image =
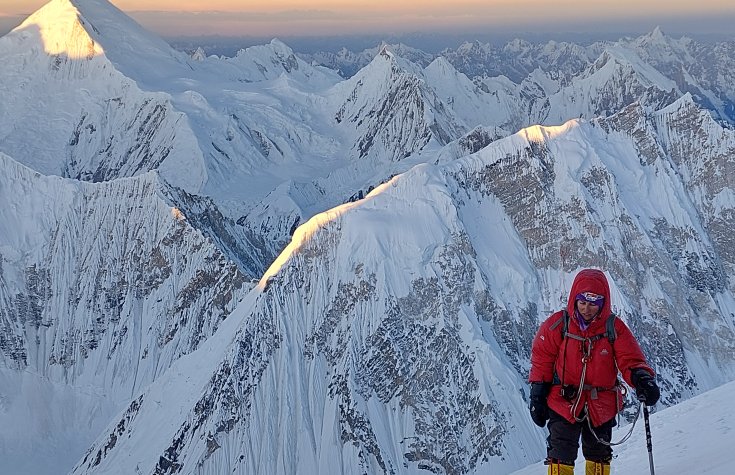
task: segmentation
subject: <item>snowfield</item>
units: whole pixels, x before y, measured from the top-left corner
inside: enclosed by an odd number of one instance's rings
[[[732,473],[732,452],[735,447],[735,411],[731,410],[735,382],[730,382],[672,407],[664,409],[650,415],[653,457],[655,473],[660,475],[677,474],[724,475]],[[630,439],[620,446],[614,448],[614,459],[611,465],[611,474],[622,475],[645,475],[650,473],[644,421],[642,412]],[[512,475],[540,475],[546,473],[546,468],[541,462],[512,473]],[[617,441],[629,431],[629,425],[622,425],[613,431],[613,441]],[[576,473],[584,474],[584,459],[580,449],[575,469]]]

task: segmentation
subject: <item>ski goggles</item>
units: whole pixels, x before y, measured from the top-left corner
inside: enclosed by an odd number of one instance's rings
[[[580,300],[588,302],[593,304],[599,307],[602,307],[605,299],[604,296],[591,292],[583,292],[577,294],[575,298],[576,300]]]

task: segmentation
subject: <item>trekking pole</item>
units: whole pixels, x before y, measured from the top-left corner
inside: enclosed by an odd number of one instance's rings
[[[655,475],[652,450],[652,442],[650,426],[649,419],[649,413],[648,408],[645,402],[642,402],[643,406],[644,420],[645,421],[646,439],[649,461],[650,471],[651,475]]]

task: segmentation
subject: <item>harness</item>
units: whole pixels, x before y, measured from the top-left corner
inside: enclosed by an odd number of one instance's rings
[[[591,391],[591,399],[597,399],[597,392],[603,390],[614,390],[615,388],[594,387],[583,383],[586,370],[586,366],[591,356],[592,349],[595,342],[603,338],[607,338],[612,348],[614,357],[614,343],[617,336],[615,326],[616,315],[611,313],[606,322],[606,329],[604,333],[599,334],[589,337],[584,337],[568,332],[570,316],[565,308],[561,317],[549,327],[551,331],[555,330],[559,325],[562,325],[562,338],[565,342],[564,350],[565,354],[564,361],[564,365],[562,369],[562,375],[561,379],[555,371],[554,375],[553,384],[561,384],[564,390],[564,377],[566,362],[566,347],[567,337],[581,342],[583,355],[582,359],[583,367],[582,376],[579,386],[573,388],[575,392],[582,393],[577,389],[587,390]]]
[[[553,330],[562,325],[562,338],[565,342],[562,375],[561,380],[555,370],[553,384],[560,384],[563,397],[570,401],[575,399],[570,409],[572,415],[577,422],[583,422],[586,418],[590,431],[599,442],[607,446],[618,445],[626,441],[630,437],[638,417],[637,413],[631,429],[623,439],[617,442],[609,442],[600,439],[593,429],[586,402],[580,419],[576,415],[583,391],[590,391],[590,399],[598,399],[598,391],[615,391],[619,388],[625,389],[619,379],[613,387],[596,387],[584,383],[586,374],[587,364],[590,360],[593,346],[595,342],[603,338],[607,338],[612,348],[614,362],[614,345],[617,335],[615,328],[616,315],[612,312],[606,322],[605,332],[589,337],[583,337],[569,332],[569,322],[570,316],[565,308],[562,317],[552,324],[549,330]],[[582,368],[579,386],[565,385],[564,378],[568,338],[573,339],[581,342],[582,352]],[[638,414],[641,408],[639,403]]]

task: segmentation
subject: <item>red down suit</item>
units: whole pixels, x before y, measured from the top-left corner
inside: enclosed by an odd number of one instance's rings
[[[547,399],[549,408],[573,423],[586,406],[593,426],[598,426],[612,419],[622,408],[622,390],[617,384],[618,369],[627,384],[632,386],[631,370],[644,367],[652,376],[655,372],[649,367],[637,341],[628,327],[619,318],[615,318],[614,325],[616,336],[612,345],[607,337],[596,337],[606,332],[607,321],[611,316],[610,292],[608,282],[602,270],[586,269],[578,273],[571,288],[566,310],[569,316],[567,337],[563,339],[563,311],[556,312],[542,323],[533,341],[529,382],[554,382]],[[605,300],[600,313],[592,320],[587,328],[583,330],[575,316],[575,296],[583,292],[593,292],[604,296]],[[578,388],[582,386],[581,397],[568,400],[563,397],[561,389],[563,384]],[[585,347],[589,353],[585,369],[583,361]]]

